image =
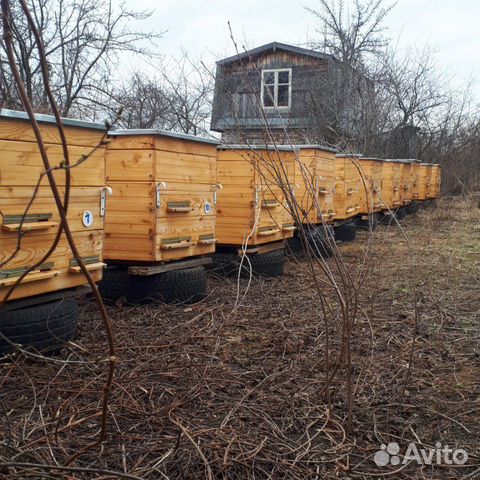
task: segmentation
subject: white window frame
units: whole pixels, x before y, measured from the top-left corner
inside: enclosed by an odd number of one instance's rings
[[[292,88],[292,68],[280,68],[278,69],[265,69],[261,71],[261,104],[263,109],[267,111],[278,110],[289,110],[291,106]],[[281,72],[289,72],[288,95],[288,106],[278,106],[278,89],[279,85],[278,78],[278,74]],[[264,99],[264,93],[266,85],[265,80],[265,74],[274,72],[274,91],[273,106],[265,106]]]

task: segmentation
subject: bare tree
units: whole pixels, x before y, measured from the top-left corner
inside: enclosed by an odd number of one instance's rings
[[[214,78],[205,66],[201,60],[194,61],[183,51],[180,58],[152,69],[152,77],[134,75],[128,84],[123,86],[113,95],[114,99],[112,107],[115,111],[119,105],[123,107],[123,125],[128,128],[152,128],[156,127],[188,134],[198,135],[208,133],[210,120]]]
[[[386,17],[393,8],[394,4],[385,4],[385,0],[354,0],[352,11],[348,10],[344,0],[318,0],[319,4],[318,9],[307,8],[317,19],[319,23],[318,31],[323,39],[315,45],[328,53],[333,55],[341,61],[355,68],[363,68],[369,55],[375,56],[382,52],[388,46],[388,40],[384,37],[385,28],[383,24]]]
[[[146,33],[131,28],[132,23],[150,18],[151,12],[147,11],[137,12],[129,10],[123,5],[114,8],[112,0],[28,0],[28,4],[37,27],[42,33],[52,90],[61,114],[66,116],[72,113],[92,118],[96,110],[103,106],[105,98],[113,87],[115,76],[112,72],[113,67],[118,65],[121,55],[128,53],[143,56],[154,55],[149,46],[161,37],[161,33]],[[16,60],[28,96],[36,111],[50,111],[41,77],[41,62],[30,30],[16,3],[12,8]],[[12,90],[10,73],[5,69],[4,52],[5,47],[2,43],[2,52],[0,56],[0,103],[6,107],[19,108],[21,104],[17,92]]]

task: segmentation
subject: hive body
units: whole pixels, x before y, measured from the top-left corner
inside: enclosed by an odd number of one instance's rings
[[[106,179],[113,192],[108,201],[108,213],[106,218],[105,259],[114,262],[163,262],[212,253],[215,248],[215,231],[216,143],[187,136],[175,136],[158,130],[136,131],[114,131],[106,154]]]
[[[322,219],[326,222],[331,222],[334,217],[334,212],[335,172],[335,151],[321,147],[312,147],[306,146],[299,149],[299,163],[295,171],[296,181],[296,197],[301,209],[302,223],[315,224],[321,223]]]
[[[360,209],[360,191],[361,177],[358,165],[358,155],[336,155],[335,164],[335,172],[336,180],[334,198],[334,220],[343,221],[356,216]]]
[[[60,219],[46,175],[42,180],[36,196],[22,222],[22,218],[31,199],[44,166],[32,127],[23,113],[3,110],[0,115],[0,210],[1,214],[0,249],[0,301],[4,298],[7,291],[24,270],[34,265],[42,259],[53,243],[60,223]],[[102,261],[104,218],[101,206],[105,183],[104,159],[106,147],[101,143],[106,133],[104,126],[65,120],[65,131],[68,147],[70,163],[74,164],[83,158],[79,165],[71,169],[71,185],[67,216],[77,246],[95,281],[101,280],[103,266]],[[70,288],[87,283],[74,259],[66,238],[64,234],[51,256],[26,277],[9,298],[12,300]],[[39,116],[39,125],[51,166],[63,165],[64,157],[58,130],[51,117]],[[65,169],[54,170],[54,176],[63,199],[66,182]],[[24,232],[21,239],[20,249],[16,252],[20,229]]]
[[[285,190],[294,188],[295,178],[295,152],[288,148],[273,149],[261,148],[224,147],[220,146],[218,152],[218,181],[223,187],[217,194],[217,237],[219,245],[239,246],[245,244],[252,246],[290,238],[294,231],[293,219],[289,212]]]
[[[377,212],[381,210],[383,205],[381,200],[383,181],[383,170],[384,160],[373,158],[359,158],[361,178],[359,192],[359,214],[365,215]]]

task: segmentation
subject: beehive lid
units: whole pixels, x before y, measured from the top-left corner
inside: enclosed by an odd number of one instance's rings
[[[106,131],[107,129],[106,125],[104,124],[62,117],[62,122],[64,126],[67,126],[79,128],[92,129]],[[0,109],[0,119],[11,119],[15,120],[30,121],[27,113],[23,111],[17,111],[6,109]],[[41,114],[35,114],[35,118],[39,123],[43,123],[56,124],[57,123],[55,117],[51,115]]]
[[[389,159],[386,161],[391,161],[399,163],[411,164],[416,163],[421,163],[421,161],[416,159]]]
[[[338,153],[340,151],[339,150],[333,147],[328,146],[320,144],[303,144],[301,145],[296,145],[295,147],[299,149],[315,149],[327,151],[334,153]]]
[[[413,160],[405,159],[387,159],[384,161],[388,162],[397,163],[409,164],[414,163]]]
[[[220,150],[256,150],[279,151],[288,151],[290,152],[298,150],[296,147],[282,145],[278,146],[272,145],[254,145],[234,144],[230,145],[220,144],[216,147]]]
[[[336,154],[336,158],[363,158],[363,155],[358,153],[343,153],[339,154]]]
[[[203,143],[207,143],[217,145],[221,143],[219,140],[212,138],[206,138],[178,132],[173,132],[161,129],[116,129],[118,130],[113,130],[108,134],[111,136],[137,136],[146,135],[159,136],[173,138],[183,140],[193,141]]]

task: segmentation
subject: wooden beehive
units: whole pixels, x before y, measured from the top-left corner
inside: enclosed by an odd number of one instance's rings
[[[412,169],[411,176],[411,200],[416,202],[419,198],[420,188],[420,161],[416,160],[412,160],[412,164],[411,169]]]
[[[428,187],[427,198],[432,199],[438,198],[440,193],[441,179],[441,167],[437,164],[429,164],[430,174],[430,181]]]
[[[362,155],[350,154],[337,154],[335,160],[335,172],[336,180],[334,196],[334,221],[343,221],[355,217],[358,213],[360,208],[359,201],[361,178],[358,160]]]
[[[36,196],[27,213],[27,208],[44,167],[32,128],[25,113],[0,110],[0,208],[1,220],[0,243],[0,300],[4,298],[9,288],[24,271],[42,259],[52,244],[60,223],[59,215],[46,176],[42,180]],[[77,246],[95,281],[101,280],[103,266],[102,260],[104,220],[101,204],[105,194],[104,160],[105,156],[105,146],[101,144],[106,132],[105,126],[65,118],[64,123],[71,165],[86,155],[87,159],[71,170],[71,184],[68,219]],[[9,298],[12,300],[70,288],[87,283],[75,261],[64,234],[50,257],[24,279]],[[60,166],[64,160],[59,134],[53,116],[36,115],[52,166]],[[63,197],[65,186],[65,170],[56,170],[54,175]],[[25,213],[20,248],[16,254],[21,220]]]
[[[432,170],[429,163],[422,163],[418,166],[419,176],[419,193],[418,200],[422,201],[428,199],[430,194],[431,176]]]
[[[401,163],[401,173],[400,196],[400,200],[403,205],[407,205],[411,203],[412,199],[413,170],[412,166],[414,162],[411,160],[399,160]]]
[[[287,147],[270,148],[264,147],[228,146],[218,146],[218,181],[224,187],[218,192],[217,215],[217,236],[219,245],[240,246],[246,243],[250,246],[258,245],[281,240],[292,237],[295,229],[292,217],[286,204],[285,196],[273,170],[280,168],[286,173],[281,178],[288,178],[289,185],[284,184],[284,188],[294,188],[296,155],[294,149]]]
[[[139,262],[164,262],[213,253],[215,249],[216,183],[216,147],[218,141],[158,130],[117,130],[112,133],[106,156],[106,174],[107,184],[114,191],[108,200],[108,213],[106,217],[104,258],[111,263],[120,262],[128,263]]]
[[[381,198],[383,205],[381,210],[393,210],[398,208],[402,205],[401,198],[401,174],[402,170],[401,167],[402,163],[395,160],[385,160],[383,171],[383,178]]]
[[[382,210],[383,204],[381,200],[383,177],[383,172],[384,160],[377,158],[366,158],[362,157],[358,159],[360,167],[361,179],[359,191],[359,214],[366,215]]]
[[[328,222],[333,221],[334,211],[335,171],[335,158],[336,150],[321,146],[300,146],[298,155],[299,159],[299,163],[296,167],[295,171],[296,183],[296,198],[300,206],[303,218],[302,223],[317,224],[323,221]]]

